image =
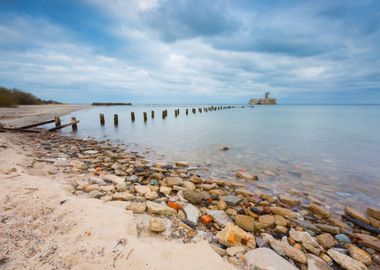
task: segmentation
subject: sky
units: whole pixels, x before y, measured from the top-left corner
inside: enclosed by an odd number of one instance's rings
[[[310,1],[280,0],[177,0],[75,0],[0,0],[0,85],[29,91],[42,98],[74,103],[102,102],[168,103],[244,103],[253,97],[261,97],[267,90],[283,104],[302,103],[380,103],[380,0],[344,1],[326,0]]]

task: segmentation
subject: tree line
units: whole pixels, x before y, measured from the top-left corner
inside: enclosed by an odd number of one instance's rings
[[[18,89],[11,89],[4,87],[0,87],[0,107],[16,107],[19,105],[32,105],[53,104],[59,104],[61,103],[51,100],[43,100],[37,97],[30,93],[25,92]]]

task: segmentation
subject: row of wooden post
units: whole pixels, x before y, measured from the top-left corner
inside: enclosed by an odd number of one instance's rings
[[[211,111],[221,110],[235,108],[235,106],[220,106],[216,107],[212,106],[210,107],[202,108],[198,108],[199,113]],[[105,118],[103,113],[101,113],[99,117],[100,117],[100,123],[102,126],[105,125]],[[114,125],[118,127],[118,114],[114,114]],[[166,118],[168,114],[167,110],[163,110],[162,113],[162,119]],[[147,122],[148,118],[147,112],[143,112],[143,116],[144,122]],[[135,113],[131,111],[131,121],[135,123]],[[175,109],[174,112],[175,117],[177,117],[180,113],[180,109]],[[196,108],[192,108],[192,113],[196,115],[197,110]],[[155,113],[152,109],[151,114],[151,118],[155,118]],[[185,113],[187,115],[189,114],[189,110],[190,109],[186,108]]]
[[[55,128],[51,128],[50,131],[54,131],[71,125],[74,132],[77,131],[78,127],[77,128],[77,123],[79,123],[79,121],[77,121],[76,117],[72,117],[70,123],[62,125],[61,122],[60,118],[59,116],[55,116],[54,120],[55,126]],[[103,122],[104,120],[104,114],[103,116]]]

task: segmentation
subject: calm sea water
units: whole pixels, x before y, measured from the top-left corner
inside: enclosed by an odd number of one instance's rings
[[[195,107],[173,106],[125,106],[97,107],[73,113],[62,118],[65,123],[74,115],[80,120],[78,132],[74,135],[69,128],[60,132],[84,138],[89,137],[103,140],[109,139],[116,143],[124,143],[127,148],[139,151],[154,160],[174,161],[181,160],[204,166],[200,173],[206,176],[233,180],[235,170],[244,170],[257,174],[260,179],[257,184],[250,187],[252,190],[257,189],[279,192],[292,188],[308,192],[338,208],[346,204],[362,207],[366,205],[380,206],[380,105],[293,105],[259,106],[200,113],[185,115],[185,108]],[[99,113],[105,113],[106,125],[101,127],[99,123]],[[113,113],[119,114],[119,126],[114,128],[113,121]],[[168,109],[168,116],[164,121],[160,115],[163,109]],[[136,121],[132,123],[130,117],[130,111],[136,112]],[[143,111],[148,112],[148,121],[143,123]],[[224,144],[230,148],[227,152],[219,150]],[[180,108],[180,115],[176,118],[173,111]],[[150,110],[155,110],[155,119],[150,118]]]

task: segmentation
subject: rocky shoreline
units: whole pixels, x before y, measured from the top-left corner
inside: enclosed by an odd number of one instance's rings
[[[202,179],[197,173],[197,167],[191,167],[188,163],[181,161],[170,163],[157,163],[147,160],[142,156],[114,145],[109,142],[79,139],[43,132],[37,135],[23,135],[27,141],[35,147],[31,155],[36,161],[48,164],[52,175],[58,172],[80,175],[79,179],[72,182],[72,193],[77,196],[82,196],[99,199],[106,203],[114,201],[124,202],[126,211],[131,211],[136,215],[149,214],[149,220],[137,227],[140,232],[161,235],[168,239],[175,239],[186,243],[206,240],[219,255],[236,267],[243,269],[354,269],[380,269],[380,209],[368,208],[366,215],[346,206],[344,215],[331,212],[329,207],[311,195],[295,189],[288,190],[288,194],[273,195],[264,193],[253,193],[245,187],[252,181],[260,181],[256,176],[242,172],[236,172],[236,181],[225,181],[221,179]]]

